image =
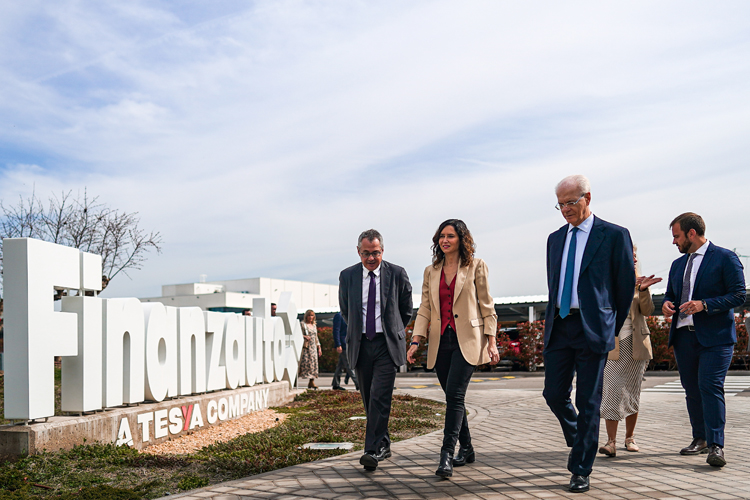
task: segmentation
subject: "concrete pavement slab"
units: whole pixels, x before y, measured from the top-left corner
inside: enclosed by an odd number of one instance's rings
[[[726,454],[728,465],[718,470],[705,463],[706,455],[680,456],[679,449],[691,442],[690,427],[683,395],[659,392],[643,392],[636,435],[641,452],[627,452],[624,448],[624,425],[618,438],[617,457],[598,456],[591,477],[591,491],[576,495],[567,491],[570,474],[566,469],[568,451],[557,421],[547,407],[537,384],[533,389],[514,389],[503,381],[472,382],[467,398],[473,441],[478,456],[475,463],[454,469],[454,477],[444,481],[435,476],[442,436],[441,431],[392,444],[393,458],[381,463],[376,472],[365,472],[358,462],[361,451],[208,487],[172,497],[187,500],[195,498],[233,498],[308,499],[350,498],[360,500],[369,498],[540,499],[584,498],[617,499],[679,499],[706,498],[721,499],[750,498],[750,443],[747,438],[750,425],[750,398],[727,397]],[[420,379],[425,388],[407,388],[397,391],[443,401],[441,388],[425,383],[425,378]],[[599,441],[606,440],[602,424]],[[516,386],[529,387],[529,380]]]

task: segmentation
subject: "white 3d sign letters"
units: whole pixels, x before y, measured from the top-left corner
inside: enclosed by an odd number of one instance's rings
[[[178,395],[177,345],[177,308],[167,307],[160,303],[148,303],[143,305],[145,328],[145,374],[146,378],[145,393],[146,399],[154,401],[163,401],[167,396],[172,397]]]
[[[101,258],[78,250],[28,238],[4,239],[5,343],[5,419],[29,420],[54,416],[54,356],[62,356],[62,410],[68,412],[89,412],[104,408],[149,401],[160,402],[167,398],[285,380],[292,386],[296,380],[303,339],[291,293],[285,292],[279,300],[276,317],[270,317],[270,303],[264,299],[253,299],[253,318],[230,313],[204,312],[196,307],[174,308],[158,303],[142,303],[134,298],[106,299],[84,294],[101,290]],[[133,444],[133,432],[138,432],[144,441],[151,439],[148,428],[153,425],[155,439],[204,425],[204,417],[210,424],[262,408],[262,400],[242,394],[211,401],[204,416],[198,405],[178,407],[140,414],[136,422],[121,421],[117,438],[117,444]],[[60,312],[54,312],[54,289],[67,289],[76,293],[63,298]]]

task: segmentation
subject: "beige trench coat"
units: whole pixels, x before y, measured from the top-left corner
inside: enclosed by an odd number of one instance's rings
[[[462,355],[470,365],[487,364],[490,360],[487,350],[488,342],[495,341],[497,322],[497,318],[494,307],[494,300],[490,294],[487,278],[488,274],[487,266],[483,260],[475,258],[470,266],[459,267],[456,278],[453,303],[453,310],[457,336]],[[422,298],[415,323],[413,335],[428,337],[427,369],[433,368],[436,361],[442,328],[441,322],[439,288],[442,263],[436,268],[431,265],[425,269],[422,290]]]
[[[654,306],[650,291],[651,290],[647,289],[644,291],[636,291],[631,306],[630,315],[633,325],[633,359],[638,360],[649,360],[653,358],[650,334],[646,321],[646,317],[652,314],[654,310]],[[608,359],[613,360],[619,359],[619,340],[614,349],[608,353]]]

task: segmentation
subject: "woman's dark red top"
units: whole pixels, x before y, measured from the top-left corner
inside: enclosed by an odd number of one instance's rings
[[[449,324],[455,332],[456,329],[452,307],[453,303],[456,277],[454,277],[450,285],[446,285],[444,272],[442,269],[441,271],[439,290],[440,307],[442,327],[441,336]]]

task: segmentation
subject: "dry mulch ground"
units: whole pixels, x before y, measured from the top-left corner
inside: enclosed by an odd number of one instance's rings
[[[248,414],[240,418],[224,422],[219,425],[210,427],[157,444],[145,448],[140,452],[154,455],[181,454],[193,453],[208,445],[218,442],[225,442],[242,435],[259,432],[276,426],[282,423],[288,415],[269,409]]]

